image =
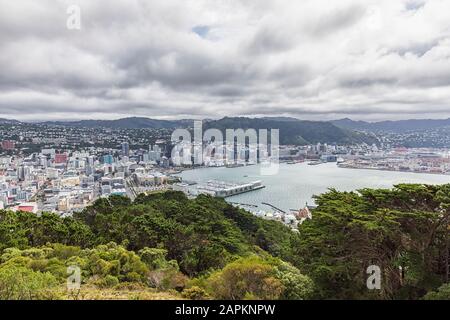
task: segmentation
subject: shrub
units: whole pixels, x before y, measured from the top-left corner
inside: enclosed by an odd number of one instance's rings
[[[191,300],[206,300],[210,298],[207,292],[203,289],[197,286],[193,286],[193,287],[183,290],[182,295],[185,298]]]
[[[430,292],[424,296],[423,300],[450,300],[450,284],[446,284],[442,286],[436,291]]]
[[[146,263],[148,267],[152,270],[163,269],[168,267],[169,263],[166,259],[166,258],[168,251],[164,249],[150,248],[145,248],[139,251],[139,255],[144,263]]]
[[[174,289],[180,291],[182,291],[188,282],[188,278],[180,272],[173,269],[165,270],[159,269],[161,270],[157,270],[149,272],[147,277],[148,285],[159,290],[167,290]]]
[[[35,271],[45,272],[47,268],[48,264],[48,260],[46,259],[41,259],[37,260],[32,260],[28,265],[28,267]]]
[[[283,295],[281,295],[281,299],[286,300],[303,300],[311,298],[314,292],[314,284],[312,280],[307,276],[301,274],[300,270],[289,264],[281,261],[280,265],[275,268],[275,274],[276,278],[280,280],[284,287]]]
[[[86,268],[92,276],[96,275],[103,277],[110,275],[116,276],[121,281],[139,282],[143,280],[148,271],[148,267],[140,258],[136,253],[126,250],[125,248],[114,243],[110,243],[107,245],[100,245],[93,249],[86,249],[81,252],[81,256],[86,257],[87,261]]]
[[[142,281],[142,277],[139,273],[135,272],[129,272],[131,273],[127,273],[123,278],[124,281],[131,282],[140,282]]]
[[[229,264],[221,271],[217,272],[210,277],[210,293],[216,298],[220,299],[241,300],[250,295],[253,299],[273,300],[278,299],[283,292],[284,288],[281,282],[275,276],[275,268],[265,261],[258,257],[251,257],[249,258],[243,258]]]
[[[36,272],[24,267],[12,265],[13,264],[7,264],[0,267],[0,300],[26,300],[55,299],[60,298],[56,292],[57,282],[54,276],[47,272],[46,273]]]
[[[101,278],[95,282],[95,285],[101,288],[111,288],[117,286],[119,283],[119,281],[117,277],[110,275],[108,275],[103,278]]]
[[[63,260],[66,260],[74,256],[79,256],[81,250],[79,247],[62,245],[62,244],[52,244],[53,252],[50,254],[54,257],[56,257]]]
[[[8,248],[3,250],[3,253],[0,258],[0,262],[4,263],[14,258],[14,257],[18,257],[21,256],[22,252],[23,251],[17,248]]]

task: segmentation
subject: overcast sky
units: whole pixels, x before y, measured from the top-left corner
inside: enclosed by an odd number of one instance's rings
[[[224,116],[292,116],[304,119],[333,119],[347,117],[365,120],[450,117],[450,0],[306,0],[298,1],[276,0],[48,0],[0,0],[0,117],[24,120],[59,119],[111,119],[129,116],[145,116],[157,118],[216,118]],[[74,3],[81,8],[81,30],[69,30],[66,25],[68,17],[67,8]]]

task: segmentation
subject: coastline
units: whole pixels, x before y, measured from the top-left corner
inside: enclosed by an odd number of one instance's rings
[[[411,173],[412,174],[422,174],[420,175],[426,174],[436,176],[450,176],[450,173],[427,172],[416,171],[394,170],[378,168],[366,167],[343,166],[343,165],[338,164],[335,166],[342,169],[363,170],[379,171],[386,172]],[[186,172],[204,169],[211,169],[220,168],[235,169],[249,167],[250,165],[247,166],[233,167],[224,167],[226,166],[216,167],[201,166],[194,168],[187,168],[177,169],[179,172],[172,174],[173,176],[177,176],[182,174],[183,172],[188,171]],[[281,164],[286,164],[292,166],[300,164],[304,164],[306,162],[302,162],[291,164],[284,162],[279,163]],[[319,163],[322,164],[327,164],[325,163]]]
[[[396,170],[392,170],[379,168],[365,167],[360,167],[346,166],[338,165],[336,166],[342,169],[364,170],[380,171],[387,172],[409,173],[414,174],[425,174],[441,176],[450,176],[450,173],[446,173],[428,172],[414,171]]]

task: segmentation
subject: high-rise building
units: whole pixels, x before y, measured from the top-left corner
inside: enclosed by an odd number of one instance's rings
[[[86,158],[86,162],[85,169],[86,175],[89,176],[93,174],[94,172],[94,166],[95,160],[93,156],[90,156]]]
[[[122,145],[122,155],[125,156],[129,156],[130,151],[129,144],[128,142],[123,142]]]
[[[31,173],[31,168],[27,166],[20,166],[17,170],[17,175],[20,181],[23,181],[27,179],[27,177],[29,177]]]
[[[162,154],[162,150],[160,146],[156,145],[149,147],[149,159],[150,161],[154,161],[158,162],[161,160]]]
[[[112,165],[114,161],[114,159],[112,155],[105,155],[103,158],[104,165],[105,164],[107,164]]]

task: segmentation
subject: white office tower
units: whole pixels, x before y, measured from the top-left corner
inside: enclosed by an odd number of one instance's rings
[[[162,150],[159,145],[149,146],[149,159],[150,161],[154,161],[156,162],[161,160],[162,154]]]
[[[17,170],[17,175],[20,181],[22,181],[29,180],[31,176],[31,167],[25,166],[20,166]]]
[[[128,157],[130,154],[130,147],[128,142],[123,142],[122,145],[122,155],[126,157]]]

